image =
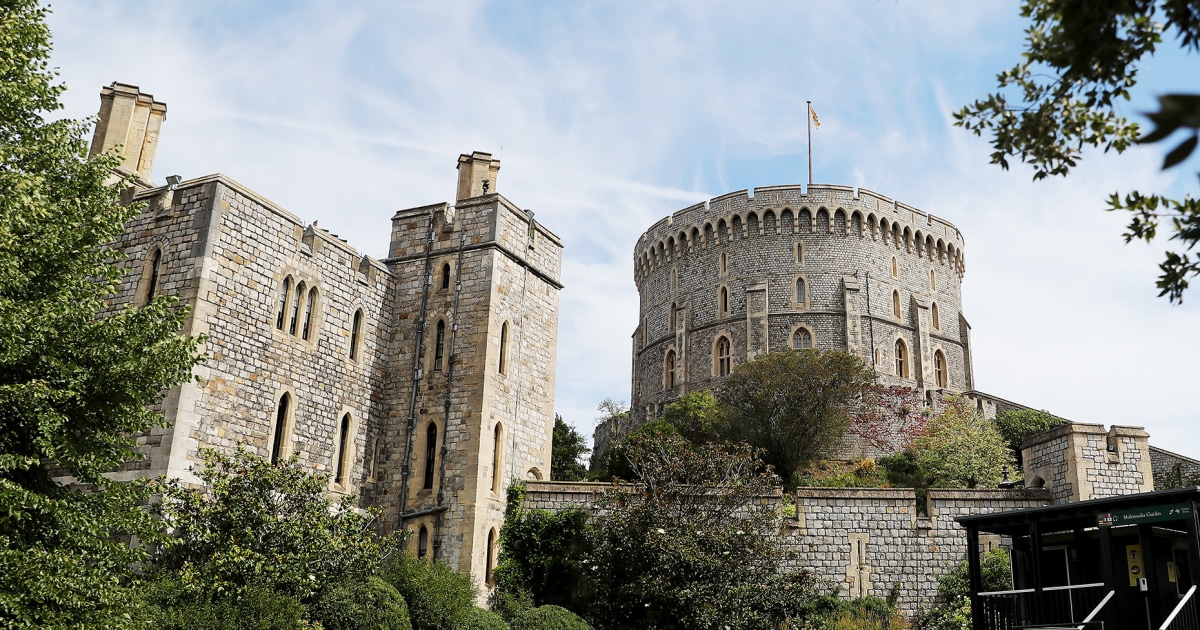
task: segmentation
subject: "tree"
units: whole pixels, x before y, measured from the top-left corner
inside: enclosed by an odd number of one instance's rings
[[[781,518],[776,501],[762,499],[778,496],[778,477],[764,469],[755,449],[747,445],[691,445],[676,435],[632,437],[624,449],[636,474],[636,483],[612,486],[598,501],[596,518],[588,536],[592,551],[583,559],[588,583],[594,596],[588,617],[595,627],[608,630],[631,628],[775,628],[795,614],[814,588],[811,575],[786,569],[793,556],[779,536]]]
[[[1012,464],[1012,458],[1006,442],[993,422],[983,417],[964,397],[951,397],[945,409],[931,418],[924,433],[913,440],[911,449],[920,468],[930,474],[930,487],[961,488],[994,487],[1001,481],[1003,468]]]
[[[324,496],[329,477],[309,474],[294,459],[274,464],[239,447],[234,454],[227,456],[210,449],[201,449],[203,468],[196,472],[203,483],[203,488],[187,488],[177,480],[166,481],[161,487],[163,497],[158,510],[174,533],[161,546],[154,558],[156,572],[177,574],[183,583],[202,593],[218,596],[235,595],[247,587],[263,587],[307,602],[324,586],[365,579],[375,572],[385,559],[395,554],[403,539],[396,535],[378,536],[371,529],[378,512],[361,513],[354,508],[354,497],[346,496],[336,503]]]
[[[782,477],[786,487],[790,487],[797,471],[807,464],[826,455],[842,442],[854,416],[873,406],[869,398],[876,377],[874,371],[857,356],[840,351],[790,350],[774,352],[738,366],[721,386],[716,395],[726,416],[727,437],[732,441],[745,442],[764,451],[763,460],[774,467]]]
[[[120,160],[111,154],[86,161],[88,122],[48,119],[59,107],[63,87],[47,67],[51,46],[45,11],[33,0],[14,0],[0,4],[0,612],[0,625],[119,627],[128,623],[122,613],[127,601],[121,580],[131,563],[144,558],[144,547],[129,547],[127,534],[151,539],[158,527],[138,506],[146,498],[142,485],[117,483],[103,475],[138,456],[136,437],[163,421],[150,407],[166,390],[186,380],[198,358],[195,339],[179,336],[185,315],[170,298],[155,299],[145,306],[110,310],[105,302],[115,294],[120,271],[112,264],[119,255],[109,248],[140,208],[120,205],[117,187],[104,184]],[[62,478],[75,480],[72,488],[57,481]]]
[[[1180,46],[1192,52],[1200,50],[1200,3],[1195,0],[1123,0],[1119,2],[1091,2],[1087,0],[1025,0],[1021,15],[1030,19],[1022,62],[998,75],[999,91],[956,112],[956,124],[979,135],[990,134],[993,150],[990,161],[1007,169],[1011,157],[1034,166],[1034,179],[1067,174],[1077,164],[1085,147],[1101,147],[1121,153],[1133,143],[1157,143],[1182,130],[1188,137],[1166,155],[1163,170],[1181,164],[1196,149],[1200,118],[1200,94],[1170,94],[1159,97],[1160,110],[1147,115],[1156,128],[1139,139],[1140,127],[1120,114],[1120,101],[1128,100],[1137,80],[1138,63],[1161,43],[1164,34],[1174,30]],[[1108,200],[1109,210],[1128,210],[1133,216],[1124,235],[1126,242],[1136,239],[1153,240],[1161,220],[1171,220],[1172,239],[1181,242],[1184,252],[1166,252],[1157,284],[1161,294],[1179,303],[1191,277],[1200,273],[1200,255],[1190,252],[1200,240],[1200,200],[1187,196],[1180,200],[1134,191],[1123,197],[1114,192]]]
[[[662,419],[677,429],[681,436],[695,444],[723,441],[729,434],[727,416],[720,403],[710,390],[701,390],[687,393],[674,402],[666,406],[662,415]]]
[[[555,414],[555,423],[552,440],[551,479],[565,481],[577,481],[585,479],[587,474],[587,466],[580,461],[592,450],[586,446],[588,440],[573,427],[564,422],[560,415]]]

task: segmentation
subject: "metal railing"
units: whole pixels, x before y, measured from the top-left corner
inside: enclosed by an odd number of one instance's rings
[[[1194,596],[1197,589],[1197,585],[1192,585],[1160,627],[1159,630],[1195,630],[1200,628],[1200,615],[1198,615],[1196,601]]]
[[[1039,592],[1032,589],[986,592],[978,594],[981,605],[982,619],[976,620],[977,627],[987,630],[1014,630],[1019,628],[1054,627],[1068,627],[1077,628],[1100,627],[1093,619],[1112,596],[1112,591],[1105,591],[1103,583],[1086,584],[1045,588]]]

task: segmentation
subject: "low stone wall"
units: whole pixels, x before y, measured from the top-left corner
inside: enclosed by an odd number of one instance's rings
[[[895,585],[898,589],[898,607],[909,614],[934,606],[937,592],[937,577],[966,556],[966,532],[953,520],[960,516],[1041,506],[1050,503],[1050,493],[1045,490],[931,490],[927,499],[927,516],[918,514],[915,491],[907,489],[802,488],[795,491],[796,515],[785,522],[785,536],[797,555],[797,567],[811,570],[830,588],[837,587],[841,595],[887,597]],[[576,506],[592,509],[598,494],[611,486],[603,483],[529,482],[523,506],[554,511]],[[981,537],[983,550],[1004,544],[998,537]]]

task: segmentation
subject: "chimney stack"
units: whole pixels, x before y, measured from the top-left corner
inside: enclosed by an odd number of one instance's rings
[[[137,86],[114,82],[109,86],[102,88],[99,118],[92,141],[89,158],[109,151],[118,145],[122,146],[121,153],[124,159],[120,169],[124,172],[137,175],[145,182],[149,182],[161,126],[166,116],[166,104],[155,100],[152,95],[140,92]]]
[[[476,151],[469,155],[463,153],[458,159],[458,185],[456,201],[480,196],[497,192],[497,179],[501,161],[492,159],[490,153]]]

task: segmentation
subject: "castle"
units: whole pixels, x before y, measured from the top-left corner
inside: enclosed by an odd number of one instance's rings
[[[403,209],[392,215],[389,255],[380,261],[362,254],[326,230],[304,221],[221,173],[192,178],[168,177],[168,185],[151,185],[149,179],[166,106],[134,86],[116,83],[104,88],[91,154],[120,149],[124,158],[121,170],[138,182],[124,194],[125,201],[147,204],[113,247],[125,255],[123,280],[111,306],[142,303],[155,295],[175,295],[190,309],[184,334],[205,336],[208,361],[194,371],[199,378],[169,391],[160,408],[169,426],[139,437],[145,457],[118,473],[119,478],[166,475],[190,481],[200,447],[229,451],[240,445],[272,461],[296,456],[301,467],[330,476],[329,494],[359,494],[360,504],[384,509],[383,530],[409,529],[413,553],[437,558],[484,583],[496,558],[509,480],[549,476],[562,242],[529,213],[497,193],[498,160],[480,152],[459,156],[456,201]]]
[[[509,480],[529,479],[526,504],[551,509],[592,502],[605,485],[549,482],[562,243],[555,235],[496,191],[500,162],[481,152],[459,156],[456,201],[400,210],[392,216],[388,256],[379,260],[363,255],[335,235],[304,221],[222,174],[149,183],[166,106],[134,86],[116,83],[104,89],[91,154],[119,150],[134,185],[123,193],[124,201],[146,203],[113,247],[127,256],[115,309],[166,293],[190,308],[184,334],[204,335],[208,361],[196,369],[198,379],[170,390],[159,407],[168,425],[138,437],[145,457],[115,474],[122,479],[166,475],[191,482],[200,447],[229,451],[240,445],[274,461],[295,456],[302,467],[328,475],[330,495],[358,494],[361,506],[383,509],[382,530],[411,530],[411,552],[438,559],[486,584],[495,563]],[[713,387],[739,363],[785,347],[843,349],[872,362],[884,383],[909,388],[934,405],[945,392],[969,395],[987,416],[1016,404],[975,392],[969,327],[962,313],[963,237],[951,223],[868,191],[836,186],[789,186],[734,193],[677,212],[652,226],[637,242],[634,265],[642,312],[634,337],[631,424],[597,428],[596,449],[651,417],[684,392]],[[1200,476],[1200,463],[1153,447],[1139,428],[1073,424],[1027,442],[1027,472],[1044,486],[1027,490],[931,490],[921,514],[912,489],[799,488],[786,530],[803,564],[850,595],[885,595],[899,582],[901,607],[912,610],[931,604],[939,573],[967,552],[958,516],[1143,491],[1171,470]]]

